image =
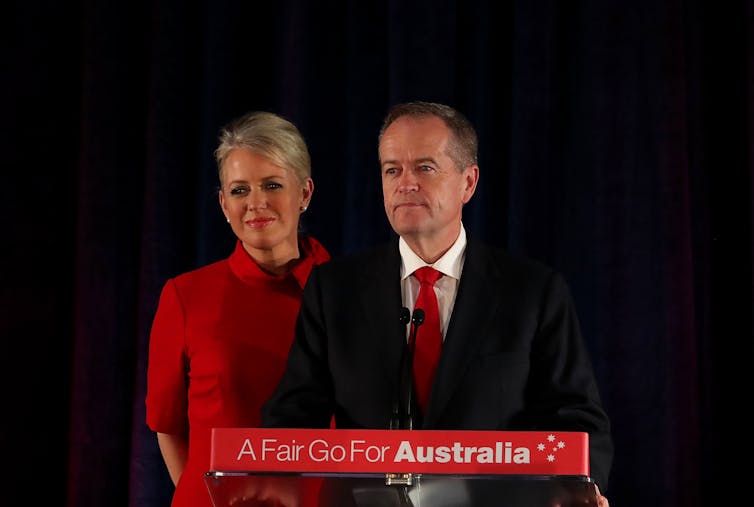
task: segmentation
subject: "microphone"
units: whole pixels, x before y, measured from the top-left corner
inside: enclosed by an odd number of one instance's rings
[[[415,308],[411,318],[411,330],[409,335],[407,361],[407,366],[403,372],[402,385],[404,389],[405,408],[404,412],[405,418],[402,425],[402,429],[412,430],[414,422],[413,417],[413,396],[415,385],[413,374],[413,365],[418,329],[423,323],[425,319],[425,313],[423,309],[419,308]]]
[[[411,315],[407,307],[401,307],[400,321],[404,326],[410,322],[411,326],[407,343],[403,351],[400,368],[400,379],[398,393],[394,401],[392,417],[390,423],[390,429],[413,429],[413,415],[412,411],[414,386],[413,371],[413,361],[418,327],[425,321],[425,311],[417,307]],[[414,473],[386,473],[385,484],[389,486],[399,486],[397,504],[401,507],[413,507],[408,488],[413,485]]]
[[[406,375],[407,368],[410,374],[410,368],[411,362],[407,356],[409,355],[408,346],[404,346],[403,352],[401,356],[399,386],[393,404],[392,416],[390,420],[389,429],[402,429],[403,414],[401,414],[401,399],[405,389]],[[411,320],[411,313],[409,309],[401,306],[399,318],[400,323],[404,326],[408,324]]]
[[[401,307],[399,319],[401,323],[401,324],[406,325],[410,322],[411,318],[410,310],[406,307]]]
[[[413,315],[411,319],[411,322],[417,327],[423,323],[425,319],[425,313],[423,309],[419,308],[417,308],[416,310],[415,308]],[[416,335],[416,332],[414,332],[414,339]]]

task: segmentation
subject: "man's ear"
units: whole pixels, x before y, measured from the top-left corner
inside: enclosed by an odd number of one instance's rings
[[[464,170],[464,181],[465,185],[464,190],[464,194],[462,202],[465,204],[469,201],[475,192],[478,183],[479,175],[479,168],[476,164],[468,166]]]

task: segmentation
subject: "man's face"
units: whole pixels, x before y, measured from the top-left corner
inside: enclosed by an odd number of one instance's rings
[[[384,132],[379,147],[384,205],[387,216],[394,230],[408,241],[428,241],[452,244],[459,232],[463,204],[469,201],[475,190],[478,177],[478,168],[475,164],[460,171],[447,153],[450,131],[441,119],[433,116],[413,117],[405,116],[397,119]]]

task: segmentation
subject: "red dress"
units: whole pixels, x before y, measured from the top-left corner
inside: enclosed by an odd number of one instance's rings
[[[271,395],[282,375],[288,351],[292,341],[303,288],[313,266],[329,260],[329,254],[318,241],[310,237],[301,237],[299,245],[304,259],[285,276],[272,276],[262,271],[238,242],[230,257],[168,280],[163,288],[150,335],[146,405],[146,423],[155,432],[190,435],[188,461],[176,488],[172,503],[173,507],[211,507],[212,503],[203,477],[209,469],[210,437],[212,427],[260,427],[260,407]]]

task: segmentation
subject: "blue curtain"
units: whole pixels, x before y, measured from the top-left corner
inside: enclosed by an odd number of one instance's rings
[[[172,488],[153,435],[143,423],[148,332],[162,283],[170,276],[227,256],[234,244],[217,203],[213,151],[220,126],[252,108],[283,113],[300,127],[312,151],[315,194],[304,224],[335,256],[361,250],[392,235],[382,207],[376,145],[380,121],[390,104],[414,99],[445,102],[465,112],[479,130],[481,185],[463,215],[468,232],[489,242],[544,261],[562,272],[571,285],[614,432],[616,456],[608,494],[613,506],[716,506],[737,489],[733,461],[744,440],[742,411],[748,402],[746,374],[754,362],[752,247],[754,140],[754,3],[662,0],[606,1],[319,1],[245,2],[241,0],[61,3],[44,0],[6,5],[3,91],[3,277],[1,306],[6,408],[0,440],[15,481],[5,494],[49,505],[167,507]]]

